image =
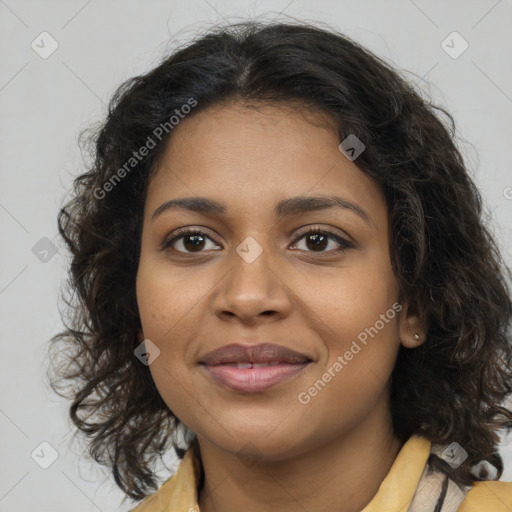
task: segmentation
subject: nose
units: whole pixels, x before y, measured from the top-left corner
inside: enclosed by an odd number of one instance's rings
[[[235,251],[230,255],[229,270],[219,282],[213,301],[213,306],[215,313],[222,321],[237,321],[246,324],[268,323],[287,317],[291,312],[292,304],[290,291],[286,284],[279,276],[279,272],[272,263],[269,251],[265,249],[258,258],[251,262],[247,262]]]

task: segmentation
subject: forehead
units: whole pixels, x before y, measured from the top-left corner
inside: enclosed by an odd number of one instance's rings
[[[323,194],[341,195],[348,200],[380,209],[375,215],[383,214],[384,199],[377,185],[339,151],[338,133],[334,121],[322,112],[300,109],[291,105],[262,104],[246,106],[242,104],[224,104],[211,107],[182,120],[174,129],[148,188],[147,203],[153,210],[165,201],[178,197],[205,196],[214,198],[236,210],[260,207],[263,212],[273,208],[276,202],[286,197]]]

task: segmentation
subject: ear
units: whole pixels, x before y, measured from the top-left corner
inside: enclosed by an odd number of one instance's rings
[[[407,348],[416,348],[426,341],[426,334],[425,329],[419,316],[409,307],[409,303],[404,303],[400,314],[400,321],[399,330],[401,343]]]
[[[139,343],[140,343],[145,340],[145,337],[142,330],[138,330],[140,331],[137,331],[137,339]]]

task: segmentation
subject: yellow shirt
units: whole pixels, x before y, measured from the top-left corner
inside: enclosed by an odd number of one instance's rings
[[[428,485],[419,485],[425,470],[427,460],[431,451],[431,441],[421,436],[413,435],[402,447],[389,471],[372,500],[361,512],[405,512],[433,510],[438,494],[428,495]],[[192,449],[189,449],[180,463],[176,474],[163,483],[157,492],[149,496],[131,512],[199,512],[197,483],[201,472],[200,464]],[[512,512],[512,483],[499,481],[481,481],[472,486],[465,496],[458,499],[454,509],[447,502],[440,510],[463,512]],[[424,498],[432,495],[431,499]]]

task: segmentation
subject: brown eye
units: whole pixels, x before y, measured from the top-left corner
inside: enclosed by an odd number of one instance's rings
[[[299,237],[298,241],[304,240],[305,247],[308,252],[320,252],[318,253],[340,252],[353,247],[353,245],[343,238],[338,235],[328,231],[316,228],[314,228],[304,233]],[[324,250],[333,245],[330,241],[334,241],[334,247],[332,247],[328,250]],[[339,248],[335,248],[337,244]],[[296,241],[295,245],[297,245]]]
[[[318,233],[314,234],[309,234],[305,236],[306,246],[314,251],[319,250],[324,250],[328,245],[328,236]]]
[[[215,247],[216,245],[211,238],[201,231],[188,229],[180,232],[172,238],[163,244],[162,249],[166,249],[171,248],[175,251],[181,253],[201,253],[205,248],[208,249],[213,247],[207,247],[208,242],[212,242]]]
[[[186,235],[181,238],[183,239],[182,243],[186,250],[191,252],[203,249],[205,245],[205,238],[201,235],[193,234],[191,235]]]

